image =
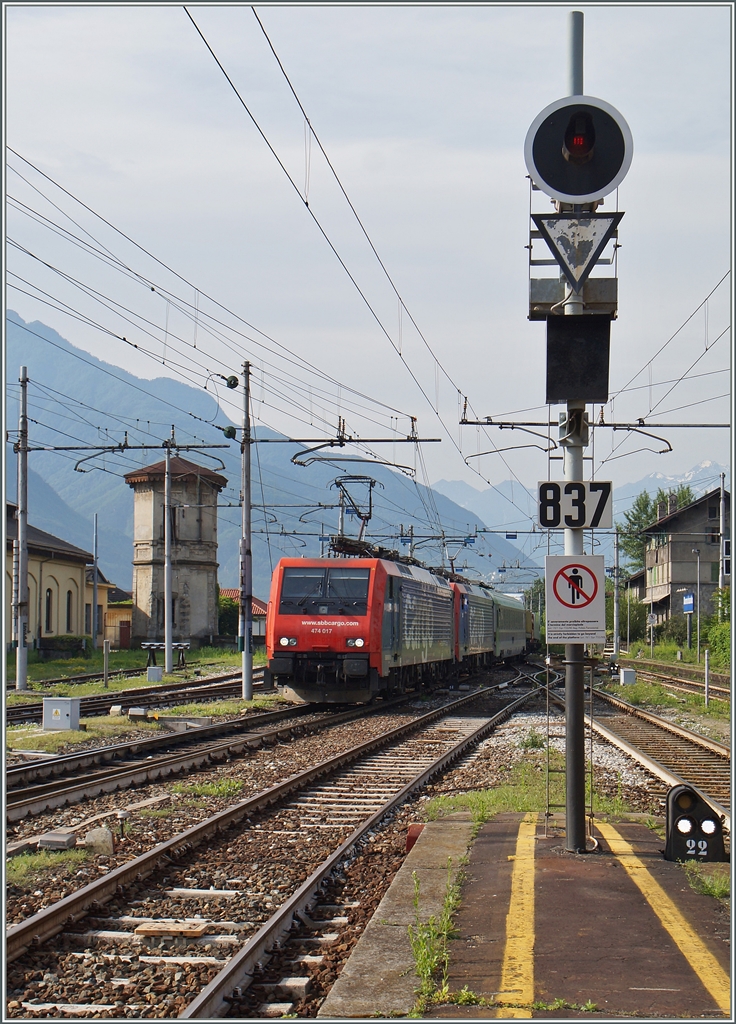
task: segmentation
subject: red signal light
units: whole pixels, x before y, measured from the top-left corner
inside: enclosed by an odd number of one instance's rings
[[[570,118],[564,138],[562,150],[565,159],[576,164],[582,164],[587,162],[592,158],[595,142],[595,130],[590,112],[585,111],[576,111]]]

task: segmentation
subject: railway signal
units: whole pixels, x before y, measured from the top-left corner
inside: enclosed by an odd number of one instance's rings
[[[672,861],[698,862],[726,860],[724,847],[722,823],[720,817],[695,789],[686,785],[678,785],[668,791],[666,803],[666,836],[665,859]]]
[[[575,95],[554,101],[542,110],[533,121],[526,137],[524,151],[526,165],[533,182],[540,190],[559,202],[576,205],[599,202],[618,187],[628,172],[633,154],[633,139],[628,125],[622,115],[609,103],[591,96]]]

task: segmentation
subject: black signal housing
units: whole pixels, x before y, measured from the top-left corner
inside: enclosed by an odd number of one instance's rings
[[[666,836],[665,859],[673,861],[716,862],[726,860],[723,836],[723,828],[720,816],[694,788],[686,785],[678,785],[669,790],[666,801]]]

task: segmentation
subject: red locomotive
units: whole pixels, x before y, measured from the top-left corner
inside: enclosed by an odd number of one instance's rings
[[[379,693],[393,693],[458,677],[459,670],[479,667],[524,653],[533,641],[533,618],[518,601],[471,584],[452,583],[424,568],[379,558],[285,559],[274,570],[266,624],[268,673],[288,695],[315,702],[366,702]]]

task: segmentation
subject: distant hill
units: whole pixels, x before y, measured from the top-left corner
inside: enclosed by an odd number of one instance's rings
[[[132,584],[133,493],[122,478],[127,471],[162,459],[161,442],[168,437],[173,423],[179,443],[224,444],[224,435],[210,424],[228,422],[209,393],[165,377],[147,381],[87,354],[41,322],[26,323],[14,312],[7,313],[7,374],[8,378],[7,429],[17,431],[17,375],[20,364],[28,366],[31,445],[111,445],[121,442],[127,429],[131,444],[152,444],[148,450],[101,456],[74,467],[87,453],[32,452],[29,457],[29,522],[91,551],[93,514],[98,513],[100,566],[105,575],[124,590]],[[272,566],[284,555],[319,555],[320,535],[337,531],[337,511],[308,511],[308,506],[335,501],[337,493],[329,484],[343,472],[367,473],[382,485],[374,490],[374,516],[368,529],[388,547],[400,547],[398,540],[388,536],[413,525],[417,536],[438,533],[434,506],[446,531],[462,539],[477,527],[505,525],[506,519],[483,515],[388,468],[368,463],[360,466],[318,463],[306,468],[294,465],[290,458],[302,446],[284,443],[254,445],[252,493],[253,519],[254,594],[267,600]],[[222,495],[219,516],[219,581],[222,587],[238,585],[240,454],[238,441],[211,453],[183,452],[188,459],[217,468],[220,457],[229,483]],[[537,566],[501,534],[485,534],[469,546],[448,545],[458,567],[467,563],[470,576],[484,575],[506,562]],[[433,565],[441,562],[438,543],[423,543],[415,554]],[[8,445],[7,472],[8,497],[15,498],[16,461]],[[257,437],[279,439],[280,435],[259,427]],[[278,505],[299,506],[279,510]]]

